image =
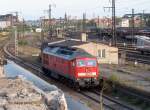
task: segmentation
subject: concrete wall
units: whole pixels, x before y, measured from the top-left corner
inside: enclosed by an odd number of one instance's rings
[[[73,46],[79,48],[80,48],[84,50],[88,53],[96,57],[97,57],[98,61],[98,63],[103,64],[118,64],[118,48],[107,46],[109,45],[106,45],[98,43],[89,42],[89,43],[78,46]]]

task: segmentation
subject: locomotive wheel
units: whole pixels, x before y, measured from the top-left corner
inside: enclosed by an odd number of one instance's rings
[[[43,67],[42,66],[42,70],[45,74],[47,72],[45,68]]]
[[[75,82],[74,85],[74,89],[78,92],[80,92],[80,88],[79,83]]]
[[[42,67],[42,70],[46,76],[51,76],[50,73],[51,75],[51,71],[47,70],[46,68]]]
[[[47,76],[51,77],[51,71],[49,69],[46,74],[47,74]]]

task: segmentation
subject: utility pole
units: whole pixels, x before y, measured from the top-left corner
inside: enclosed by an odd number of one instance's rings
[[[16,21],[18,24],[18,12],[14,12],[16,15]]]
[[[100,17],[98,15],[98,29],[100,26]]]
[[[112,0],[112,33],[113,41],[113,45],[117,46],[116,45],[117,40],[116,35],[116,9],[114,8],[116,8],[115,4],[115,0]]]
[[[145,20],[144,16],[145,14],[145,10],[143,10],[142,17],[142,27],[146,26],[145,25]]]
[[[83,17],[82,26],[82,31],[85,32],[86,24],[86,13],[83,13]]]
[[[65,25],[65,29],[67,29],[67,24],[68,26],[67,21],[68,21],[67,18],[67,13],[65,13],[64,19]]]
[[[51,39],[52,37],[52,28],[51,15],[51,11],[52,11],[51,7],[52,7],[50,3],[49,5],[49,12],[48,10],[49,16],[49,35]]]
[[[134,16],[134,9],[132,9],[132,44],[134,44],[134,31],[135,27]]]
[[[18,34],[16,26],[14,26],[14,31],[15,43],[15,56],[18,56]]]
[[[112,0],[112,6],[110,7],[104,7],[104,9],[105,11],[105,8],[112,9],[112,45],[116,46],[117,41],[116,32],[116,4],[115,0]]]
[[[15,48],[15,56],[18,56],[18,32],[17,28],[18,22],[18,12],[16,11],[17,12],[10,12],[12,13],[11,16],[11,25],[12,31],[12,35],[11,35],[13,39],[13,35],[14,36]],[[14,18],[13,13],[15,13],[16,17],[15,25],[14,22]]]
[[[40,37],[41,41],[42,44],[44,41],[44,28],[43,24],[45,23],[43,23],[45,19],[43,18],[45,17],[40,17],[40,21],[41,33]]]
[[[23,36],[22,35],[23,39],[25,35],[24,36],[25,32],[25,20],[23,18],[23,24],[22,22],[23,30],[23,34],[22,32]]]

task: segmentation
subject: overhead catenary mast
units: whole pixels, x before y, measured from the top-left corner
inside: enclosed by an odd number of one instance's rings
[[[116,11],[115,0],[112,0],[112,36],[113,40],[113,44],[115,47],[117,42],[116,33]]]
[[[134,16],[135,18],[134,13],[134,9],[132,9],[132,44],[134,44],[134,31],[135,27]]]
[[[49,4],[49,9],[48,14],[49,12],[49,37],[52,38],[52,27],[51,24],[52,26],[51,17],[51,13],[52,9],[51,8],[51,4]]]
[[[105,8],[112,9],[112,45],[115,46],[116,46],[117,42],[116,31],[116,1],[114,0],[112,0],[112,4],[111,2],[112,6],[110,7],[104,7],[105,10]]]
[[[83,17],[82,26],[82,32],[85,32],[86,30],[86,13],[83,13]]]

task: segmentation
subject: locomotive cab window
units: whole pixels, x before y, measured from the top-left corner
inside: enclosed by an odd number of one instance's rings
[[[87,66],[96,66],[97,65],[96,60],[88,60],[87,62]]]
[[[82,60],[78,60],[77,62],[77,66],[80,67],[86,66],[86,62]]]
[[[79,67],[90,66],[94,66],[95,67],[97,65],[96,60],[80,60],[78,61],[77,62],[77,66]]]

